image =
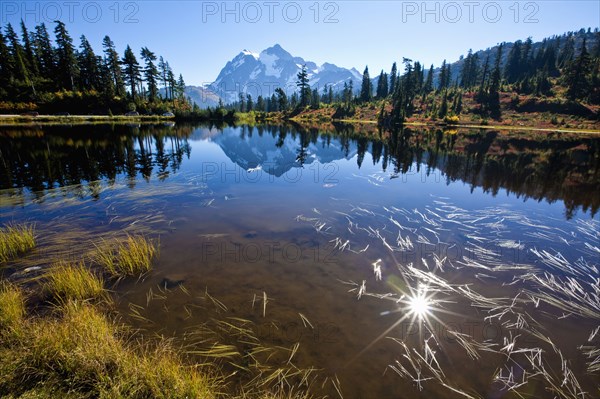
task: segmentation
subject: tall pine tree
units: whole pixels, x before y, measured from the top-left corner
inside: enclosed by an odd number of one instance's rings
[[[146,47],[141,48],[141,56],[145,63],[144,74],[145,79],[148,90],[148,98],[150,102],[155,102],[158,97],[158,86],[159,72],[154,62],[157,60],[157,56]]]
[[[121,62],[123,66],[123,74],[125,83],[130,87],[130,94],[133,100],[137,99],[138,89],[137,91],[138,84],[141,78],[140,66],[130,46],[128,45],[125,51],[124,56]]]
[[[57,48],[56,47],[57,59],[57,70],[60,87],[72,91],[76,89],[76,83],[79,71],[77,59],[72,39],[68,33],[65,24],[60,21],[56,21],[55,33]]]
[[[371,100],[372,96],[372,84],[367,66],[364,71],[363,74],[361,88],[360,96],[360,100],[363,102],[367,102]]]

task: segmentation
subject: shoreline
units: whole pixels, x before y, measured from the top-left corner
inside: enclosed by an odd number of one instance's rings
[[[132,116],[118,115],[114,116],[104,115],[71,115],[67,116],[47,115],[30,116],[14,115],[6,114],[8,115],[0,115],[0,126],[4,125],[8,126],[15,125],[25,125],[38,122],[43,123],[80,123],[85,124],[91,122],[98,122],[102,123],[107,122],[163,122],[167,121],[176,122],[176,116],[144,115]]]
[[[51,115],[25,116],[7,114],[9,115],[0,115],[0,126],[24,126],[34,124],[80,124],[103,123],[150,123],[163,122],[195,122],[186,120],[180,120],[175,116],[147,115],[130,116],[120,115],[115,116],[103,115],[79,115],[61,116]],[[448,129],[487,129],[517,131],[523,131],[569,133],[592,135],[600,135],[600,129],[583,129],[558,127],[554,128],[535,126],[516,126],[497,124],[451,124],[428,121],[413,121],[405,122],[402,126],[429,127],[436,127]],[[266,118],[265,123],[273,123],[292,122],[302,124],[317,122],[317,124],[337,123],[344,123],[362,125],[377,125],[377,120],[355,119],[340,119],[316,120],[294,117],[289,119],[273,118]]]
[[[494,124],[483,125],[473,124],[447,124],[431,122],[406,122],[402,125],[405,126],[436,127],[451,129],[485,129],[523,131],[553,132],[568,133],[579,133],[596,135],[600,135],[600,130],[567,128],[553,128],[529,126],[492,125]],[[335,122],[361,124],[377,124],[377,121],[369,120],[361,120],[341,119],[339,120],[331,120],[331,122]],[[294,120],[298,123],[302,123],[302,120]]]

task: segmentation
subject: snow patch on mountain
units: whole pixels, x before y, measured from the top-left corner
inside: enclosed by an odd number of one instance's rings
[[[259,55],[250,51],[249,51],[245,49],[242,52],[242,54],[247,55],[249,55],[253,57],[257,60],[259,59]]]
[[[280,58],[274,54],[270,54],[263,51],[259,56],[259,60],[265,67],[265,76],[272,76],[277,78],[281,77],[282,70],[277,68],[276,65]]]

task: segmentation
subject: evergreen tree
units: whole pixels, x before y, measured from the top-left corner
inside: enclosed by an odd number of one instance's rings
[[[296,84],[299,89],[300,97],[300,107],[304,107],[309,104],[310,100],[311,93],[306,65],[303,65],[301,71],[297,75],[297,79]]]
[[[514,44],[509,52],[505,68],[505,78],[508,83],[514,83],[519,79],[521,70],[521,59],[522,55],[521,52],[522,46],[522,42],[519,40],[514,43]]]
[[[238,100],[239,106],[239,111],[241,112],[245,112],[245,97],[243,93],[241,91],[238,96],[239,96],[239,102]]]
[[[320,104],[319,103],[319,98],[318,89],[316,88],[314,88],[311,94],[311,107],[314,109],[318,109]]]
[[[279,87],[275,89],[275,94],[277,98],[277,102],[279,110],[283,111],[287,110],[288,106],[288,101],[287,96],[283,89]]]
[[[427,94],[434,90],[433,89],[433,79],[434,69],[433,64],[432,64],[429,69],[427,77],[423,86],[423,94]]]
[[[567,97],[572,100],[579,99],[585,99],[590,92],[591,84],[591,80],[592,64],[590,55],[587,51],[585,38],[584,38],[580,55],[574,60],[567,63],[563,75],[563,81],[567,88]]]
[[[159,72],[154,62],[157,60],[157,56],[146,47],[143,47],[140,54],[145,63],[144,76],[148,90],[148,98],[150,102],[155,102],[158,97],[158,86]]]
[[[8,22],[6,29],[6,39],[8,40],[10,56],[9,61],[11,68],[13,78],[17,79],[22,82],[27,82],[29,77],[27,67],[25,61],[25,54],[18,37],[11,24]]]
[[[246,106],[247,112],[253,111],[254,107],[254,105],[252,97],[250,94],[247,94],[246,99]]]
[[[48,31],[44,23],[43,23],[35,27],[35,31],[33,45],[34,51],[39,68],[41,77],[54,80],[55,76],[56,64],[55,53],[53,49]]]
[[[58,74],[59,87],[73,91],[76,87],[75,84],[79,72],[77,59],[72,39],[68,33],[64,23],[60,21],[56,21],[55,34],[57,49],[56,47],[57,59],[57,66],[56,70]]]
[[[354,98],[353,83],[352,79],[349,79],[347,83],[345,81],[344,84],[344,88],[342,94],[342,101],[348,105],[352,102]]]
[[[182,74],[179,74],[179,75],[176,86],[176,97],[180,99],[184,99],[185,97],[185,88],[186,86]]]
[[[123,74],[125,83],[129,86],[132,99],[136,100],[138,92],[137,86],[141,78],[140,66],[130,46],[128,45],[124,53],[124,56],[121,62],[123,66]]]
[[[559,54],[557,63],[560,68],[564,67],[573,60],[575,53],[575,41],[573,36],[570,32],[567,37],[566,42],[563,47],[562,51]]]
[[[32,38],[27,29],[22,19],[21,21],[21,27],[23,47],[26,67],[27,67],[29,73],[29,77],[33,79],[39,76],[39,68],[37,60],[34,53],[32,42]]]
[[[425,67],[421,66],[420,62],[416,61],[414,64],[413,69],[414,77],[413,82],[414,80],[414,86],[415,94],[421,92],[424,84],[424,68]]]
[[[257,97],[256,106],[257,107],[255,107],[257,111],[261,111],[261,112],[265,111],[265,103],[263,98],[261,94]]]
[[[103,40],[104,61],[105,67],[105,72],[112,82],[114,89],[114,94],[120,97],[124,97],[126,94],[125,85],[120,65],[119,56],[112,41],[109,36],[105,36]],[[108,94],[110,96],[110,89]]]
[[[485,89],[487,84],[487,80],[489,71],[489,52],[485,60],[482,72],[481,80],[479,90],[480,96],[481,96]]]
[[[417,86],[418,74],[417,69],[413,67],[411,59],[403,58],[404,68],[405,66],[405,72],[400,80],[401,96],[398,97],[399,105],[402,109],[403,116],[410,116],[413,111],[413,101],[417,93],[418,85]]]
[[[450,86],[451,82],[451,66],[450,64],[446,64],[446,68],[445,73],[446,75],[444,81],[445,79],[445,88],[447,88]]]
[[[361,87],[360,98],[361,101],[364,102],[370,101],[372,97],[372,83],[370,79],[368,68],[368,65],[364,70],[363,74]]]
[[[331,85],[325,84],[324,88],[323,86],[323,91],[321,97],[321,102],[325,104],[329,104],[330,103],[328,99],[328,87]]]
[[[268,106],[268,112],[275,112],[279,111],[279,109],[276,96],[275,93],[273,93],[270,98]]]
[[[448,87],[450,83],[449,78],[450,74],[449,73],[449,67],[447,64],[445,58],[440,69],[439,84],[439,89],[441,90]]]
[[[479,66],[479,58],[477,54],[473,54],[470,49],[466,59],[461,72],[461,86],[465,88],[472,88],[478,84]]]
[[[97,57],[94,52],[89,42],[83,34],[80,39],[81,43],[80,48],[81,50],[78,55],[79,60],[80,80],[81,90],[92,90],[100,88],[100,68]]]
[[[389,83],[388,87],[389,87],[388,91],[391,95],[392,94],[394,93],[397,77],[397,66],[395,61],[392,66],[391,71],[389,77]]]
[[[492,116],[496,118],[500,118],[500,103],[499,94],[501,79],[501,70],[500,68],[503,48],[503,44],[498,45],[498,49],[495,62],[495,66],[493,71],[491,77],[490,87],[488,93],[488,108]]]
[[[177,83],[174,72],[173,71],[168,62],[166,62],[167,74],[167,78],[169,90],[171,95],[170,99],[173,100],[175,99],[175,88]]]
[[[443,96],[440,108],[438,113],[438,117],[440,118],[444,118],[447,114],[448,113],[447,94],[447,90],[444,90]]]
[[[0,98],[8,97],[8,93],[10,82],[12,78],[12,74],[11,55],[4,36],[0,29]]]
[[[460,115],[460,114],[462,111],[462,94],[461,92],[457,92],[455,96],[455,100],[453,108],[455,115]]]
[[[530,76],[532,72],[531,69],[533,62],[533,55],[534,57],[533,49],[533,45],[532,38],[528,37],[524,43],[522,48],[520,64],[520,79],[525,78]]]
[[[104,100],[105,104],[109,105],[112,101],[116,95],[116,91],[115,84],[113,78],[112,73],[106,60],[102,61],[99,66],[100,80],[99,78],[102,96]]]
[[[378,81],[376,93],[376,97],[380,99],[381,98],[383,98],[387,97],[388,93],[388,77],[386,73],[382,70],[379,76]]]
[[[168,69],[169,69],[168,63],[164,60],[162,56],[160,56],[158,65],[160,76],[160,81],[162,82],[165,94],[165,98],[168,99],[170,98],[169,89]]]

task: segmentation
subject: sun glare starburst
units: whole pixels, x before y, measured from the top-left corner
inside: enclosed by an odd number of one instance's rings
[[[420,291],[410,298],[408,302],[409,310],[413,315],[421,319],[428,315],[431,309],[431,301],[426,295],[426,291]]]

